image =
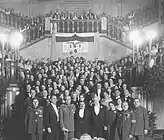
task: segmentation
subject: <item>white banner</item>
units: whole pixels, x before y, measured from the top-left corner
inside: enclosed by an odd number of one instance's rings
[[[102,30],[107,30],[107,16],[106,18],[105,16],[101,18],[101,26]]]
[[[71,41],[69,42],[63,42],[63,52],[66,53],[73,53],[71,54],[80,53],[88,53],[88,42],[83,42],[75,41]]]

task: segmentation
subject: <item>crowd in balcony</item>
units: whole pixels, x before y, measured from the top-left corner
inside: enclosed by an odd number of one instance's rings
[[[147,6],[140,8],[136,10],[134,10],[126,15],[124,18],[123,25],[124,23],[124,28],[125,30],[129,30],[134,28],[138,28],[140,26],[147,25],[145,24],[151,23],[157,20],[159,20],[159,5],[158,1],[154,1],[154,3],[149,6]]]
[[[74,137],[78,139],[82,136],[80,135],[91,137],[95,139],[101,137],[107,140],[109,139],[122,140],[122,133],[125,133],[127,137],[124,139],[132,138],[136,134],[138,130],[134,128],[135,123],[137,123],[134,117],[135,113],[132,111],[138,109],[144,111],[144,118],[145,127],[138,127],[145,132],[148,130],[148,120],[146,110],[137,106],[135,102],[140,102],[138,98],[134,99],[131,92],[129,83],[130,79],[129,75],[124,71],[127,67],[133,65],[130,59],[123,60],[118,64],[111,65],[110,63],[96,59],[95,61],[89,61],[82,57],[72,57],[72,56],[64,59],[59,57],[58,61],[53,61],[49,59],[38,59],[34,61],[28,60],[24,61],[21,57],[19,64],[19,73],[18,78],[20,89],[21,89],[20,94],[23,94],[25,98],[24,110],[25,114],[25,131],[29,139],[36,140],[39,136],[39,140],[42,140],[42,135],[44,140],[56,140],[63,139],[70,140]],[[121,116],[125,117],[123,122]],[[125,124],[129,124],[126,128]]]

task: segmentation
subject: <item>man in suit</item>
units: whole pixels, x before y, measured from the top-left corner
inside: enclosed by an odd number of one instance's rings
[[[99,98],[100,99],[102,99],[103,95],[103,92],[105,91],[103,91],[101,83],[99,83],[101,82],[97,83],[97,85],[94,91],[95,93]]]
[[[65,99],[66,104],[61,105],[60,108],[60,126],[63,132],[64,136],[64,140],[72,140],[70,139],[74,138],[74,116],[76,109],[75,105],[73,104],[71,104],[71,98],[70,96],[66,96]]]
[[[105,110],[100,104],[100,100],[98,96],[96,94],[93,98],[93,104],[94,104],[92,108],[91,109],[91,131],[92,137],[98,137],[96,138],[100,137],[103,137],[103,130],[105,118]]]
[[[127,140],[133,137],[134,130],[136,121],[135,118],[134,114],[133,112],[129,110],[129,107],[128,102],[123,102],[122,105],[123,111],[117,114],[116,132],[115,140]]]
[[[124,101],[128,102],[129,108],[131,110],[135,109],[134,108],[134,100],[131,96],[130,98],[130,94],[128,90],[124,90],[124,95],[122,99]]]
[[[84,101],[80,101],[79,104],[79,108],[76,110],[75,115],[75,137],[79,139],[81,135],[83,135],[85,133],[90,134],[90,120],[91,122],[90,110],[87,109],[85,105],[85,102]]]
[[[26,112],[28,108],[32,105],[32,101],[35,97],[36,96],[36,92],[34,88],[31,88],[30,93],[29,95],[31,95],[25,99],[25,103],[24,108],[25,106],[25,112]]]
[[[43,111],[43,107],[40,107],[39,104],[39,99],[35,98],[33,98],[32,102],[32,106],[28,107],[25,117],[25,133],[27,134],[28,138],[28,140],[42,140],[43,136],[43,120],[44,116],[42,115],[44,115]]]
[[[105,133],[105,138],[108,140],[114,140],[115,138],[116,121],[117,112],[115,107],[115,103],[112,101],[108,103],[110,104],[109,105],[110,109],[105,112],[105,120],[104,131],[105,129],[104,133],[105,131],[104,135]]]
[[[134,98],[134,104],[135,108],[134,112],[136,121],[136,126],[134,130],[134,136],[135,140],[144,140],[144,134],[145,136],[148,132],[149,125],[148,120],[148,114],[146,109],[140,105],[140,101],[137,97],[135,100]]]
[[[58,109],[56,105],[57,99],[56,95],[52,94],[50,98],[50,102],[51,102],[45,109],[46,114],[45,115],[45,122],[44,122],[47,134],[47,140],[59,140],[59,116]]]

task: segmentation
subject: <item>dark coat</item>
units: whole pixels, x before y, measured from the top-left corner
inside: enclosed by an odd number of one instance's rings
[[[75,134],[76,138],[80,138],[81,135],[85,133],[90,134],[90,130],[91,124],[90,125],[91,119],[91,114],[89,109],[85,108],[84,111],[84,116],[82,119],[79,115],[79,113],[80,109],[77,109],[75,113]]]
[[[25,132],[31,134],[42,134],[43,132],[43,118],[44,116],[43,107],[39,107],[35,109],[31,107],[30,106],[27,110],[25,117]]]
[[[57,120],[57,115],[52,105],[50,103],[45,109],[45,120],[44,122],[46,130],[50,127],[52,132],[50,133],[52,134],[48,134],[48,138],[49,140],[53,140],[54,137],[56,139],[54,140],[58,140],[59,138],[59,127],[60,129],[59,124],[59,120]]]
[[[134,135],[144,135],[144,130],[148,130],[149,129],[148,116],[148,115],[147,111],[144,107],[140,106],[138,107],[134,110],[134,112],[136,121],[136,125],[134,131]]]
[[[116,122],[117,111],[115,110],[116,111],[108,110],[105,112],[105,126],[107,126],[107,130],[106,139],[109,140],[114,140],[115,136]]]
[[[135,122],[136,120],[135,121],[135,116],[133,112],[131,111],[125,111],[121,112],[117,114],[116,129],[116,133],[115,140],[128,140],[129,136],[130,135],[134,135]]]
[[[100,107],[100,111],[98,115],[95,114],[94,107],[91,108],[91,135],[94,137],[104,137],[103,134],[103,130],[105,119],[105,110],[101,105]]]

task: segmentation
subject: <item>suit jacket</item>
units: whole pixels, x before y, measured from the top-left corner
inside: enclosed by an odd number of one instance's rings
[[[91,121],[91,115],[90,110],[85,107],[84,111],[84,115],[82,119],[79,115],[79,113],[80,109],[77,109],[75,113],[75,134],[77,138],[80,138],[81,135],[85,133],[86,133],[90,134],[90,130],[91,124],[90,125]]]
[[[58,133],[59,131],[59,120],[57,120],[57,115],[52,105],[50,104],[46,107],[45,108],[45,119],[44,124],[46,129],[50,127],[52,131],[52,133]]]
[[[59,111],[60,117],[60,127],[63,128],[63,127],[69,130],[70,131],[74,131],[74,116],[76,108],[75,105],[72,104],[69,106],[65,104],[64,104],[60,106],[60,113]]]
[[[134,130],[134,135],[144,135],[144,131],[145,129],[148,130],[149,129],[148,116],[148,115],[147,111],[144,107],[141,106],[137,107],[134,111],[136,122],[136,126]]]
[[[104,91],[102,87],[101,89],[100,96],[101,100],[103,97],[103,95]],[[96,87],[94,90],[94,92],[98,97],[98,89]]]
[[[25,132],[28,133],[42,134],[43,130],[43,116],[44,118],[43,114],[44,115],[43,111],[43,107],[39,107],[35,109],[31,107],[30,106],[27,110],[25,117]]]
[[[106,125],[108,129],[107,132],[106,139],[111,140],[113,140],[115,137],[116,121],[116,117],[118,112],[115,110],[116,111],[108,110],[105,112],[105,127]]]
[[[126,110],[128,111],[123,111],[117,114],[116,123],[116,133],[115,140],[118,140],[116,139],[121,140],[119,139],[124,140],[128,140],[130,134],[133,135],[134,133],[135,124],[134,121],[136,121],[135,118],[134,113],[132,111]]]
[[[100,111],[98,115],[96,115],[94,110],[94,106],[91,107],[91,132],[93,137],[103,137],[103,130],[105,119],[105,110],[100,104]],[[97,132],[98,134],[100,136],[97,136]]]

